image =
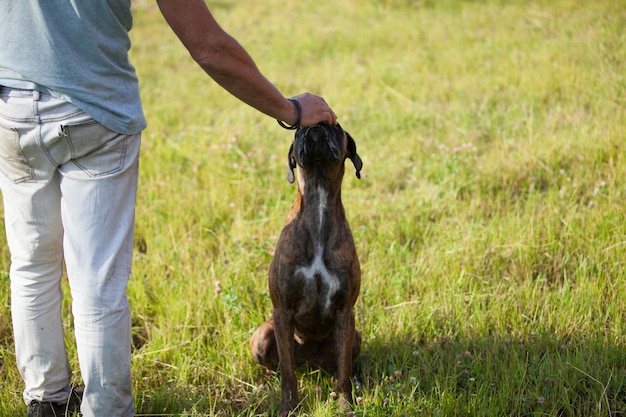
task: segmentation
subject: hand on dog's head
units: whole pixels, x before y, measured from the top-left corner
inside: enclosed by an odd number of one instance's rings
[[[331,125],[324,123],[319,123],[315,125],[307,127],[301,127],[297,129],[294,135],[294,140],[291,145],[288,154],[288,167],[287,178],[290,183],[294,183],[295,179],[294,172],[298,164],[294,149],[294,145],[298,140],[302,141],[309,135],[319,135],[320,127],[327,134],[340,135],[346,139],[346,152],[344,156],[344,160],[347,158],[351,160],[356,170],[355,174],[357,178],[361,178],[360,172],[363,165],[362,161],[357,152],[355,141],[348,132],[343,130],[339,124]],[[334,157],[339,159],[342,150],[333,145],[329,144]]]

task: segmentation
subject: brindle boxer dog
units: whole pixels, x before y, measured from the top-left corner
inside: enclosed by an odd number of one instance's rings
[[[299,405],[295,369],[304,364],[321,368],[330,373],[338,372],[337,391],[343,409],[352,403],[352,363],[360,352],[361,336],[355,329],[353,307],[359,295],[361,272],[353,237],[347,221],[341,198],[341,190],[345,159],[351,159],[359,179],[362,166],[353,138],[338,125],[318,124],[310,127],[298,129],[288,154],[289,167],[288,181],[294,183],[294,168],[297,172],[298,186],[296,198],[279,239],[269,271],[269,287],[274,315],[256,330],[251,340],[252,353],[256,362],[273,371],[280,367],[281,397],[280,416],[287,416]]]

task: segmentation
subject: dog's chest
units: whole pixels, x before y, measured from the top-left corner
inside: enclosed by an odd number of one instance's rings
[[[315,250],[315,256],[309,265],[297,268],[294,273],[302,279],[302,288],[305,295],[304,299],[309,299],[309,303],[317,303],[317,307],[322,310],[322,314],[330,311],[333,298],[337,293],[340,287],[340,282],[338,277],[334,272],[330,271],[324,261],[324,246],[317,244]]]

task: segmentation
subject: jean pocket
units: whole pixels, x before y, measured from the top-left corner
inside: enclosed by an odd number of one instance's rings
[[[20,137],[19,132],[15,129],[11,129],[0,125],[0,172],[11,181],[15,183],[25,182],[31,180],[34,176],[34,170],[26,158],[20,145]]]
[[[94,121],[78,124],[61,126],[60,132],[65,138],[71,150],[71,160],[59,169],[68,175],[76,170],[68,166],[74,166],[90,177],[96,178],[114,174],[123,170],[127,156],[128,139],[132,136],[116,133]]]

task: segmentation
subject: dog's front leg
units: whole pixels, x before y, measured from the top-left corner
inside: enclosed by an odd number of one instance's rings
[[[346,311],[341,313],[338,317],[338,322],[335,328],[335,339],[337,355],[337,364],[338,372],[337,391],[339,395],[339,402],[342,409],[348,409],[352,403],[352,386],[351,382],[352,370],[353,344],[354,340],[355,322],[354,315],[350,308]]]
[[[297,383],[295,373],[294,338],[294,328],[293,319],[290,312],[283,309],[279,309],[275,308],[273,313],[274,319],[274,328],[276,341],[278,349],[280,375],[281,383],[281,398],[280,417],[286,417],[298,406]]]

